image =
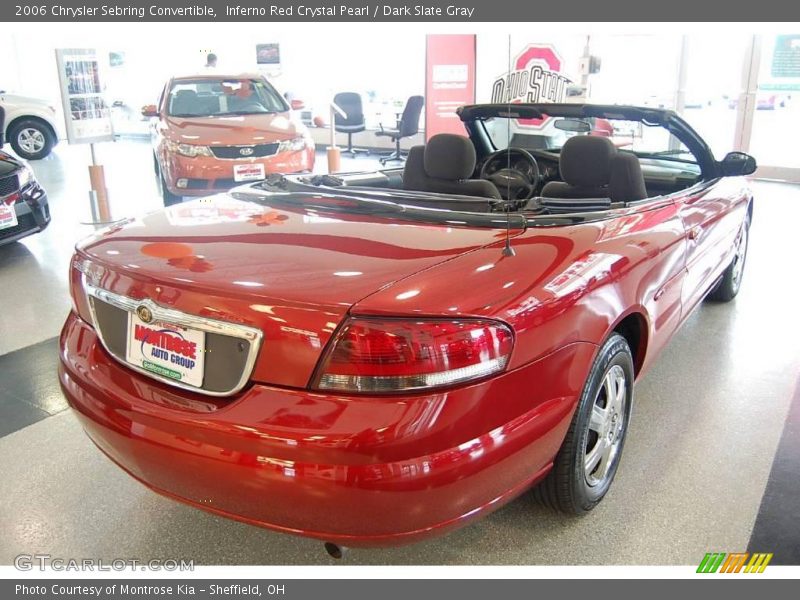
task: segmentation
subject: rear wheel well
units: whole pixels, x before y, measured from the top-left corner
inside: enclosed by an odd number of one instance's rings
[[[643,364],[647,345],[647,324],[643,315],[639,313],[632,313],[620,321],[614,328],[614,332],[625,338],[633,355],[634,373],[637,377]]]

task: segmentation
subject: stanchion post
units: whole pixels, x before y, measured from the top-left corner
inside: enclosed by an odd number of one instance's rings
[[[336,114],[346,119],[348,115],[338,106],[331,101],[330,106],[329,131],[330,137],[330,142],[327,150],[328,170],[329,173],[335,173],[341,170],[341,150],[336,146],[335,129],[335,118]]]
[[[95,148],[94,143],[90,143],[90,147],[92,163],[89,167],[89,173],[91,189],[90,196],[92,203],[92,217],[95,222],[99,221],[104,223],[111,222],[111,213],[109,205],[103,165],[97,164]]]

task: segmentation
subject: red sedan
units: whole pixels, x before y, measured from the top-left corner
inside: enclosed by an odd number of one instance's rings
[[[629,106],[555,105],[475,105],[458,111],[470,138],[443,134],[412,150],[403,169],[331,176],[279,176],[211,198],[175,206],[99,233],[78,246],[70,270],[74,305],[61,335],[61,386],[92,441],[119,466],[157,492],[205,510],[256,525],[325,540],[334,554],[340,545],[366,546],[408,543],[464,525],[531,488],[543,502],[573,515],[590,511],[606,494],[617,470],[629,424],[635,382],[702,299],[732,300],[741,285],[753,202],[743,177],[756,169],[752,157],[733,152],[719,162],[695,132],[673,112]],[[593,118],[612,123],[611,136],[590,135]]]
[[[176,204],[184,196],[202,196],[229,189],[244,182],[262,180],[269,174],[312,171],[315,158],[315,147],[309,132],[293,111],[303,107],[300,101],[287,102],[262,75],[254,74],[225,75],[212,72],[171,78],[161,92],[159,104],[143,107],[143,116],[152,117],[152,138],[155,168],[165,205]]]

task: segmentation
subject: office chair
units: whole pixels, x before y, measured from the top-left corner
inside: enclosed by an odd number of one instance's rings
[[[348,138],[347,148],[342,151],[355,156],[360,152],[369,153],[369,150],[353,148],[352,143],[352,134],[364,131],[366,129],[361,96],[357,93],[349,92],[342,92],[335,95],[333,101],[336,105],[344,111],[347,116],[346,118],[341,117],[338,113],[334,113],[334,123],[336,132],[346,133]]]
[[[395,129],[384,129],[382,125],[380,130],[375,134],[380,137],[389,137],[396,143],[396,149],[391,153],[380,158],[380,162],[384,165],[390,161],[404,161],[405,159],[400,148],[400,139],[412,136],[418,133],[419,129],[419,121],[424,102],[424,96],[410,96],[407,101],[401,116],[399,118]]]

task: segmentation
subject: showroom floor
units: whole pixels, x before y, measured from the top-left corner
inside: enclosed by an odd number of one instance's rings
[[[757,200],[746,276],[740,296],[731,305],[704,304],[690,319],[637,387],[634,418],[621,467],[609,496],[591,515],[567,519],[538,506],[527,495],[466,529],[429,542],[395,549],[351,551],[346,564],[697,564],[706,552],[774,551],[773,564],[800,564],[800,525],[795,517],[800,488],[797,475],[800,458],[800,319],[796,319],[800,288],[793,245],[800,216],[800,187],[756,181],[753,185]],[[62,399],[56,382],[57,334],[69,307],[66,285],[67,264],[73,243],[93,229],[86,224],[88,148],[62,146],[48,159],[32,165],[50,195],[53,223],[44,233],[0,249],[0,274],[4,300],[0,328],[0,471],[6,484],[0,499],[0,564],[9,564],[18,553],[47,553],[58,557],[147,558],[186,558],[201,564],[330,564],[319,542],[277,534],[213,516],[157,496],[116,468],[88,441]],[[139,214],[160,206],[146,143],[127,141],[101,147],[115,217]],[[359,158],[353,166],[371,164],[369,158]]]

